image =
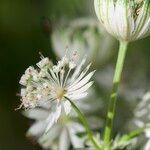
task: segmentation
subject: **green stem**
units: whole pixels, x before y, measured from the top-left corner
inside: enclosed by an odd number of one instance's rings
[[[115,113],[116,105],[117,96],[119,84],[120,82],[122,72],[125,59],[125,57],[127,49],[128,43],[126,42],[120,41],[120,45],[118,57],[116,66],[115,71],[113,82],[113,84],[112,91],[110,96],[108,109],[107,114],[106,124],[104,132],[104,147],[109,145],[111,137],[113,122]]]
[[[140,128],[138,128],[123,136],[122,135],[122,140],[125,141],[129,141],[133,139],[134,138],[135,138],[141,134],[147,129],[150,129],[150,125],[145,125],[144,127]]]
[[[101,150],[101,148],[100,144],[94,136],[91,130],[90,129],[89,125],[84,115],[79,109],[70,99],[66,97],[66,98],[71,104],[74,109],[78,115],[80,120],[86,129],[87,135],[88,133],[89,138],[93,144],[95,146],[96,150]]]

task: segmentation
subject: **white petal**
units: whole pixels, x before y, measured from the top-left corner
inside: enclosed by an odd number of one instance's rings
[[[148,141],[145,145],[144,150],[150,150],[150,140],[148,140]]]
[[[81,80],[74,85],[69,87],[68,86],[68,91],[72,91],[78,89],[86,84],[91,78],[95,72],[96,71],[94,71],[90,73]]]
[[[70,145],[70,141],[68,133],[67,128],[64,128],[60,135],[59,142],[59,150],[69,150]]]
[[[48,124],[46,129],[45,132],[49,132],[47,131],[52,127],[54,123],[56,123],[59,117],[60,117],[61,111],[61,104],[58,104],[56,107],[55,105],[54,112],[52,112],[49,116],[46,121],[47,121],[47,125]]]
[[[71,90],[67,93],[75,95],[76,94],[80,94],[87,91],[92,85],[93,83],[93,81],[90,82],[86,84],[82,87],[76,90],[69,89]]]
[[[37,109],[39,108],[35,109],[31,109],[27,111],[24,111],[23,114],[27,117],[31,119],[39,120],[43,120],[47,118],[48,114],[48,111],[41,109]]]
[[[36,136],[37,137],[44,133],[46,127],[46,123],[44,121],[40,121],[36,123],[31,126],[27,132],[27,136]]]
[[[55,119],[55,121],[56,123],[61,114],[61,111],[62,107],[60,103],[60,105],[58,104],[57,108],[56,106]]]
[[[48,118],[47,121],[48,124],[45,131],[47,133],[52,126],[55,122],[55,117],[54,113],[51,113]]]
[[[79,74],[80,74],[82,66],[83,66],[86,60],[86,58],[84,58],[81,62],[80,64],[75,70],[72,76],[71,81],[71,82],[74,81],[75,77],[76,79]]]
[[[86,91],[85,93],[77,94],[68,95],[69,98],[73,100],[76,100],[81,99],[87,96],[88,94]]]
[[[69,131],[70,137],[71,138],[71,142],[74,148],[83,148],[84,146],[84,140],[77,136],[77,133],[82,132],[84,132],[85,131],[83,127],[82,125],[81,127],[81,125],[77,123],[73,123],[71,127],[70,125]]]
[[[65,101],[63,104],[65,112],[67,115],[70,113],[71,109],[71,105],[69,101]]]
[[[57,125],[53,126],[51,130],[49,130],[47,134],[43,134],[38,140],[39,144],[43,146],[42,147],[45,149],[49,149],[52,148],[55,141],[60,135],[60,132],[62,128],[60,125],[56,124]]]
[[[84,70],[85,71],[82,71],[78,78],[74,81],[73,79],[70,83],[70,86],[68,87],[72,87],[73,86],[81,80],[85,75],[89,69],[91,65],[90,63]]]
[[[54,80],[55,81],[57,81],[58,80],[55,74],[52,69],[49,69],[52,77]]]

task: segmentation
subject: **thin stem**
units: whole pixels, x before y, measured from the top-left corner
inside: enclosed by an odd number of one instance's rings
[[[121,77],[122,72],[125,59],[125,57],[127,49],[128,43],[126,42],[120,41],[120,46],[118,56],[117,62],[115,70],[115,74],[114,75],[112,91],[110,96],[108,109],[107,113],[106,124],[104,132],[104,147],[109,145],[112,131],[114,116],[115,114],[116,104],[118,89]]]
[[[89,125],[84,115],[79,109],[70,99],[66,97],[67,100],[69,101],[76,112],[77,113],[80,120],[86,129],[87,135],[88,133],[89,138],[93,144],[95,146],[96,150],[101,150],[101,148],[100,144],[94,136],[91,130],[90,129]]]
[[[122,140],[125,141],[129,141],[135,138],[144,132],[145,130],[150,128],[150,125],[145,125],[144,127],[140,128],[138,128],[123,136],[122,135]]]

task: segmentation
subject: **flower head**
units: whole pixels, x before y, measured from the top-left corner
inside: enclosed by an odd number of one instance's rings
[[[148,0],[96,0],[94,1],[96,13],[101,23],[106,29],[107,31],[119,40],[132,41],[143,38],[144,37],[149,36],[150,32],[150,1]]]
[[[20,105],[26,109],[28,109],[37,107],[42,107],[46,105],[50,106],[51,112],[48,118],[47,119],[48,125],[46,131],[48,131],[51,126],[57,121],[61,114],[65,113],[65,115],[69,113],[71,109],[71,105],[70,103],[66,98],[66,97],[72,100],[77,100],[83,98],[88,94],[87,91],[89,87],[93,84],[93,81],[89,82],[95,71],[93,71],[88,74],[87,73],[89,69],[91,64],[89,64],[83,71],[82,68],[86,60],[85,57],[82,61],[78,66],[74,63],[74,59],[72,58],[70,59],[66,57],[68,56],[64,56],[60,61],[58,61],[56,65],[53,65],[48,58],[42,58],[42,60],[38,63],[37,64],[38,68],[36,70],[34,67],[30,67],[26,70],[24,75],[21,77],[20,84],[24,86],[23,87],[20,92],[22,104]]]

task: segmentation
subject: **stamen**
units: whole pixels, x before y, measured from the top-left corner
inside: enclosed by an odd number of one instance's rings
[[[43,59],[45,58],[42,53],[43,52],[39,52],[40,58]]]

